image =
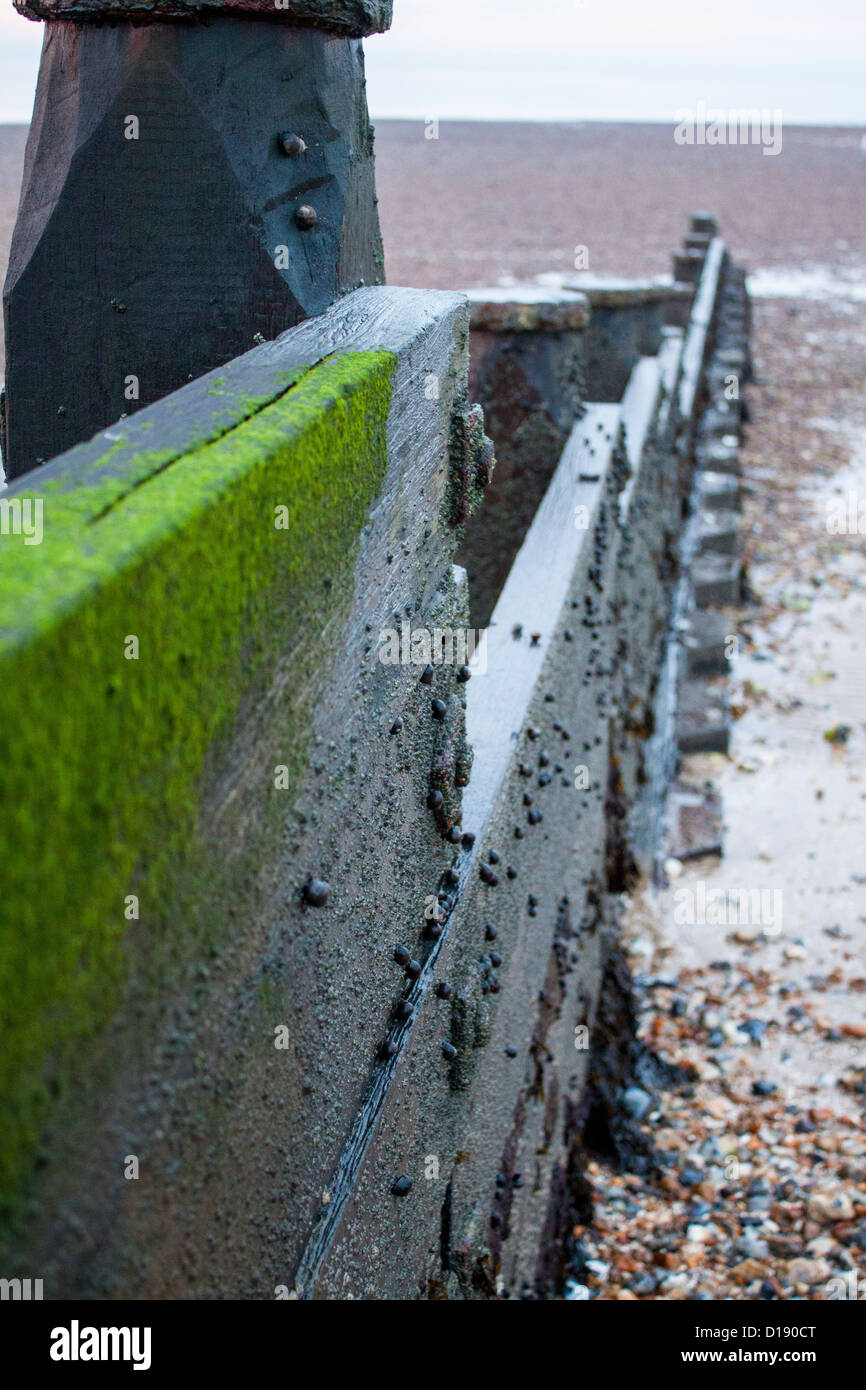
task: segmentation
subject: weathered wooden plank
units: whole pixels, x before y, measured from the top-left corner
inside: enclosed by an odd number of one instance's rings
[[[526,535],[492,615],[487,642],[487,674],[470,689],[466,731],[475,752],[472,780],[464,796],[464,814],[468,824],[481,835],[487,826],[510,763],[557,626],[557,617],[566,601],[582,551],[589,547],[605,485],[613,442],[618,437],[621,409],[614,405],[592,405],[573,429],[556,471]]]
[[[489,431],[497,439],[497,470],[485,500],[484,515],[469,526],[459,556],[469,576],[471,613],[474,624],[486,627],[499,593],[536,510],[551,479],[587,392],[585,367],[588,303],[582,294],[527,286],[471,291],[470,395],[483,407]]]
[[[352,1195],[325,1225],[302,1263],[297,1294],[308,1297],[406,1297],[414,1288],[438,1297],[479,1297],[554,1289],[558,1252],[545,1247],[544,1232],[561,1230],[570,1200],[564,1176],[591,1053],[580,1043],[595,1021],[618,895],[628,871],[628,817],[634,807],[671,583],[665,555],[682,514],[682,479],[674,443],[677,418],[661,388],[674,386],[681,337],[671,336],[663,359],[642,362],[624,408],[630,425],[628,450],[619,432],[623,410],[617,405],[591,405],[576,426],[499,597],[488,632],[486,672],[473,677],[467,692],[467,734],[474,750],[472,778],[463,798],[463,823],[475,840],[454,856],[455,886],[447,890],[448,920],[421,976],[422,998],[394,1061],[394,1078],[366,1129],[366,1152],[352,1147]],[[623,492],[630,465],[636,477]]]
[[[680,387],[679,411],[683,420],[691,420],[701,373],[707,350],[709,331],[716,308],[719,282],[727,254],[724,242],[721,238],[715,236],[705,259],[691,316],[683,354],[683,369]]]
[[[68,1020],[73,1055],[59,1045],[54,1064],[69,1076],[62,1161],[49,1161],[39,1180],[43,1215],[27,1236],[53,1290],[91,1290],[101,1277],[65,1212],[68,1201],[101,1245],[100,1265],[120,1289],[142,1296],[273,1296],[286,1259],[297,1258],[360,1099],[378,1068],[400,986],[393,960],[394,922],[418,921],[450,854],[428,801],[433,763],[461,738],[453,666],[421,685],[418,667],[382,665],[376,637],[400,615],[453,627],[462,604],[451,573],[455,427],[464,420],[468,310],[461,296],[364,291],[313,323],[238,364],[237,377],[268,397],[287,361],[318,361],[288,391],[214,439],[207,389],[188,390],[209,418],[187,431],[198,447],[155,469],[126,451],[123,469],[106,473],[104,439],[29,477],[31,495],[47,473],[45,540],[34,555],[2,549],[4,697],[15,702],[23,685],[47,710],[34,729],[64,765],[63,834],[39,788],[26,789],[27,741],[11,704],[2,709],[2,800],[20,807],[1,913],[4,941],[30,953],[29,976],[41,982],[28,1012],[24,1058],[10,1045],[6,1061],[21,1086],[39,1074],[42,1011]],[[142,914],[126,944],[132,965],[128,997],[112,1023],[112,1066],[94,1059],[93,1046],[119,996],[124,896],[138,895]],[[283,579],[267,583],[255,508],[273,544],[275,507],[286,503],[291,519]],[[15,1124],[4,1124],[7,1184],[19,1173],[26,1142],[18,1100],[3,1087]],[[136,1200],[113,1155],[118,1132],[126,1152],[146,1153],[146,1203]],[[177,449],[181,415],[167,402],[152,411],[154,430]],[[56,903],[35,889],[53,852],[64,856]],[[97,990],[99,1007],[63,994],[75,978]],[[165,788],[178,759],[191,776],[167,800]],[[140,663],[123,662],[124,633],[140,636]],[[326,906],[303,887],[310,875],[330,882]],[[85,516],[89,453],[100,507]],[[447,722],[430,717],[432,698],[453,705]],[[47,682],[54,649],[75,652]],[[45,957],[45,915],[52,921],[54,964]],[[72,969],[80,950],[91,953],[88,972]],[[282,795],[274,777],[283,764],[290,782]],[[275,1048],[275,1028],[286,1028],[287,1048]],[[229,1200],[242,1180],[245,1204]],[[104,478],[116,489],[105,505]],[[57,679],[64,697],[51,705]]]
[[[74,495],[75,512],[86,522],[175,460],[214,442],[281,396],[305,371],[338,350],[372,351],[388,343],[399,357],[410,353],[420,334],[448,336],[461,313],[465,297],[456,293],[383,287],[361,289],[335,303],[328,311],[194,380],[167,398],[111,425],[91,440],[50,461],[30,476],[11,480],[8,496],[53,492]]]

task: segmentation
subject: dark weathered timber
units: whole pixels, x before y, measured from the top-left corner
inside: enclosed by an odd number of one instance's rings
[[[251,14],[274,20],[318,28],[349,37],[361,37],[388,29],[392,20],[393,0],[12,0],[18,12],[30,19],[73,19],[77,21],[101,21],[105,19],[186,19],[215,12]]]
[[[314,465],[296,509],[307,568],[323,580],[302,631],[280,619],[230,731],[210,745],[197,808],[203,848],[226,875],[197,874],[161,900],[147,894],[130,950],[188,943],[175,968],[135,977],[110,1033],[92,1040],[107,1070],[105,1084],[83,1048],[44,1138],[28,1230],[4,1270],[43,1272],[50,1297],[399,1299],[546,1296],[561,1289],[561,1232],[572,1228],[589,1137],[614,1148],[633,1022],[618,976],[615,935],[620,899],[658,809],[676,749],[669,660],[695,579],[681,527],[695,459],[712,435],[693,427],[701,409],[725,430],[710,380],[745,343],[718,310],[720,275],[736,275],[718,238],[705,261],[688,332],[664,330],[658,353],[638,361],[621,402],[589,405],[575,425],[494,607],[484,664],[467,683],[445,659],[425,681],[418,662],[387,664],[378,656],[384,629],[462,627],[469,621],[465,573],[456,566],[460,488],[477,493],[480,420],[467,401],[468,305],[457,296],[382,288],[361,291],[12,486],[10,501],[44,493],[47,541],[25,561],[19,601],[0,583],[17,641],[0,693],[33,670],[28,645],[56,626],[60,657],[27,696],[54,719],[88,693],[98,714],[79,725],[85,748],[64,802],[51,789],[45,846],[57,839],[64,855],[63,906],[34,936],[28,969],[52,960],[107,874],[120,902],[129,883],[110,858],[97,864],[81,827],[106,811],[93,792],[95,756],[131,709],[130,750],[139,745],[138,673],[108,682],[113,664],[73,645],[75,615],[117,615],[118,632],[135,631],[141,615],[137,554],[154,556],[164,595],[149,650],[184,698],[153,710],[170,754],[176,716],[204,689],[183,660],[214,648],[210,603],[198,637],[190,633],[187,598],[200,581],[180,543],[200,519],[205,555],[245,556],[253,579],[256,531],[225,489],[198,491],[209,455],[213,481],[263,474],[279,499],[301,476],[283,451],[298,429],[330,441],[341,487],[326,494]],[[382,482],[339,536],[352,558],[338,583],[320,553],[322,502],[339,516],[357,440],[341,433],[342,406],[368,377],[363,358],[345,396],[326,395],[308,416],[310,383],[339,360],[377,348],[393,358]],[[19,743],[25,724],[0,719],[0,773],[16,763],[26,771],[12,826],[39,827],[46,795]],[[262,804],[277,750],[298,740],[296,718],[310,734],[293,754],[298,778],[284,800]],[[52,880],[40,855],[8,854],[38,887]],[[118,1154],[145,1153],[141,1184],[125,1181]],[[163,796],[149,833],[176,844]],[[99,587],[90,581],[96,552],[117,562]],[[69,869],[84,854],[95,870],[83,883]],[[127,774],[115,796],[139,797],[139,782]],[[160,748],[149,778],[174,775]],[[190,913],[206,913],[210,934],[198,940]],[[22,920],[7,909],[7,940],[19,940]],[[179,518],[184,480],[199,503]],[[447,802],[449,825],[442,825],[432,789]],[[151,977],[161,1011],[145,1012]]]
[[[472,623],[479,627],[486,627],[513,562],[558,463],[586,393],[585,366],[589,305],[584,294],[542,290],[533,285],[500,290],[486,289],[471,292],[470,396],[483,407],[488,429],[496,444],[497,469],[485,498],[483,513],[470,522],[458,559],[468,572]]]
[[[300,364],[382,350],[392,355],[386,472],[368,513],[347,536],[348,577],[320,573],[316,514],[330,499],[315,496],[298,510],[311,570],[321,579],[316,620],[297,633],[281,622],[262,656],[264,684],[255,691],[246,651],[239,671],[248,691],[227,740],[213,745],[201,783],[200,822],[231,882],[215,892],[232,962],[207,1008],[198,1007],[181,970],[159,977],[165,1022],[151,1022],[172,1044],[155,1046],[137,1006],[121,1009],[112,1030],[110,1079],[95,1088],[92,1051],[81,1049],[72,1082],[74,1124],[58,1122],[63,1158],[40,1164],[39,1195],[26,1240],[50,1290],[96,1295],[107,1286],[141,1298],[275,1298],[275,1289],[298,1264],[363,1099],[391,1076],[379,1050],[385,1036],[401,1042],[409,1025],[393,1012],[407,981],[393,959],[395,941],[406,937],[423,963],[433,943],[423,938],[424,908],[454,856],[427,804],[432,774],[461,742],[464,716],[453,665],[441,664],[431,685],[421,685],[417,666],[380,661],[380,634],[411,612],[413,628],[465,626],[465,584],[455,582],[452,562],[459,534],[452,523],[453,438],[465,410],[469,305],[457,294],[378,287],[347,296],[326,312],[47,466],[14,487],[70,502],[90,543],[80,561],[70,560],[55,619],[104,607],[144,545],[165,575],[167,633],[174,613],[183,624],[181,554],[195,517],[178,525],[152,495],[214,448],[237,459],[245,421],[264,430],[275,409],[284,411],[285,438],[292,439],[291,390],[279,392]],[[17,651],[34,639],[34,612],[47,593],[53,564],[49,539],[14,617],[15,634],[0,632]],[[152,1200],[139,1201],[114,1160],[118,1133],[147,1147]],[[85,593],[88,560],[118,528],[127,528],[131,543],[101,592]],[[249,470],[273,475],[274,500],[286,500],[292,478],[273,435],[250,454]],[[216,1073],[195,1096],[173,1077],[179,1055],[211,1058]],[[80,850],[92,792],[81,782],[63,832],[71,856]],[[249,557],[250,582],[256,584],[256,536],[239,509],[223,547]],[[70,669],[58,707],[76,707],[71,690],[79,677],[104,689],[100,660],[87,657]],[[203,534],[216,536],[226,493],[214,488],[201,495]],[[290,755],[298,761],[297,784],[274,804],[273,767]],[[187,938],[192,918],[180,898],[167,906],[167,939]],[[173,1111],[164,1123],[147,1110],[156,1067]],[[339,401],[322,404],[318,430],[331,435],[339,465]],[[310,872],[329,881],[331,898],[319,908],[301,890]],[[118,717],[125,700],[79,735],[87,747]],[[430,719],[430,697],[441,696],[452,704],[447,725]],[[148,537],[129,515],[143,505],[157,526]],[[193,1249],[204,1281],[187,1281],[184,1261]],[[276,1050],[272,1025],[291,1028],[291,1047]],[[447,1090],[436,1049],[425,1065]],[[430,1232],[417,1211],[417,1242],[427,1244]],[[171,747],[173,717],[165,707],[164,744]],[[60,934],[78,920],[68,899]],[[136,621],[124,599],[118,607],[130,632]],[[152,904],[143,940],[156,941]],[[218,1095],[219,1119],[201,1123]],[[168,812],[159,826],[160,837],[173,833]],[[429,373],[437,378],[437,393],[423,390]],[[150,773],[159,783],[164,762],[158,757]],[[14,679],[4,666],[0,689]],[[451,787],[457,815],[461,788]],[[0,918],[10,923],[6,894]]]
[[[382,279],[381,242],[375,203],[372,131],[368,121],[361,42],[287,24],[264,29],[256,19],[220,15],[206,24],[82,25],[56,19],[48,27],[28,148],[22,197],[4,294],[7,353],[7,476],[17,476],[186,383],[329,306],[339,294]],[[300,136],[306,148],[293,158],[279,140],[288,132]],[[306,205],[316,210],[315,227],[301,227],[296,213]]]

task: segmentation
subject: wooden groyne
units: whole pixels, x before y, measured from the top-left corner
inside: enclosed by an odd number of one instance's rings
[[[615,947],[619,904],[642,854],[651,745],[697,466],[712,496],[730,423],[718,424],[719,368],[745,372],[742,287],[721,240],[698,218],[692,281],[662,295],[640,285],[594,307],[591,289],[520,295],[494,311],[484,297],[367,286],[13,482],[3,500],[42,511],[42,544],[7,535],[0,550],[0,785],[6,844],[0,950],[5,1020],[2,1080],[5,1268],[39,1268],[48,1297],[219,1298],[497,1297],[555,1293],[584,1152],[616,1134],[631,1042],[628,991]]]

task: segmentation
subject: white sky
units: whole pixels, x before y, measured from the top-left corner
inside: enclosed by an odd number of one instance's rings
[[[366,41],[369,101],[373,118],[389,116],[496,119],[625,119],[673,121],[678,108],[758,106],[781,111],[785,122],[866,125],[866,0],[395,0],[395,23],[390,33]],[[28,120],[31,108],[43,27],[16,16],[9,0],[0,0],[0,120]]]

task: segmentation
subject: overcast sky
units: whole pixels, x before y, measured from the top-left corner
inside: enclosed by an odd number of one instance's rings
[[[790,123],[834,123],[866,127],[866,0],[396,0],[393,30],[366,42],[370,108],[373,116],[506,119],[621,119],[674,121],[676,110],[704,104],[724,109],[743,106],[779,109]],[[16,16],[9,0],[0,0],[0,120],[28,120],[31,109],[42,27]]]

